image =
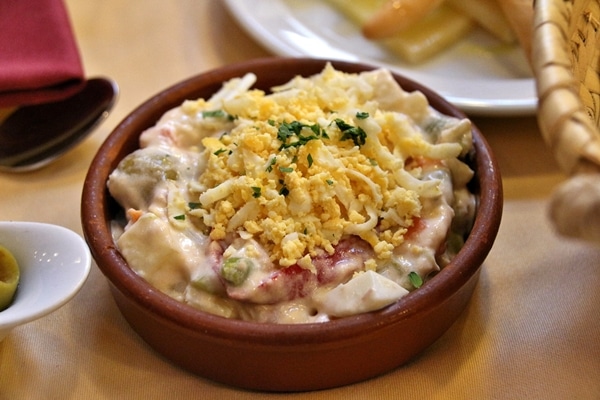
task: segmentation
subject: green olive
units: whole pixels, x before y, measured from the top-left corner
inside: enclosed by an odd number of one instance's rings
[[[0,311],[5,309],[12,303],[20,278],[20,272],[18,264],[16,260],[10,251],[4,247],[0,245]]]

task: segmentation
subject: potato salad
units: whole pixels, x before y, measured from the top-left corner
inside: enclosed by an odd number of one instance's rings
[[[473,150],[470,121],[440,114],[431,107],[421,91],[408,92],[401,88],[387,69],[381,69],[354,74],[340,72],[328,64],[318,75],[296,78],[267,92],[252,88],[257,78],[251,73],[224,83],[221,89],[210,98],[190,100],[167,112],[155,125],[140,134],[140,148],[124,158],[110,176],[107,188],[124,210],[122,220],[113,221],[115,244],[132,269],[156,288],[175,299],[209,313],[229,318],[270,323],[303,323],[322,322],[384,308],[424,284],[453,259],[471,228],[477,201],[467,186],[474,173],[464,161]]]

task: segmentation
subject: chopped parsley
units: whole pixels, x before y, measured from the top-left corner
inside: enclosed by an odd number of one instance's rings
[[[196,209],[201,207],[201,203],[197,202],[188,202],[188,207],[192,210]]]
[[[272,172],[274,166],[276,162],[276,157],[273,157],[270,161],[266,169],[267,172]]]
[[[286,143],[289,137],[298,136],[305,125],[298,121],[288,122],[284,122],[279,126],[278,131],[277,137],[281,142]]]
[[[311,140],[315,140],[319,138],[315,135],[311,135],[309,136],[299,136],[298,135],[297,140],[291,142],[285,143],[284,143],[280,146],[279,150],[286,149],[286,148],[299,147],[304,145]]]
[[[367,112],[357,112],[356,114],[356,118],[361,119],[365,119],[369,117],[369,113]]]
[[[291,122],[283,122],[278,128],[277,139],[282,142],[279,150],[295,147],[299,147],[304,145],[311,140],[316,140],[320,138],[329,138],[318,123],[310,125],[302,123],[298,121],[293,121]],[[313,133],[306,136],[301,134],[305,128]]]
[[[185,215],[183,214],[179,215],[172,217],[176,220],[182,221],[185,220]]]
[[[279,170],[284,173],[289,173],[293,172],[293,168],[289,167],[279,167]]]
[[[362,128],[353,126],[347,123],[341,119],[338,118],[334,120],[335,123],[342,133],[341,140],[346,140],[351,139],[357,147],[365,144],[366,140],[366,132]]]
[[[220,149],[214,152],[213,154],[218,156],[219,155],[228,151],[229,150],[225,148],[221,148],[223,149]]]
[[[261,189],[262,188],[253,186],[251,188],[253,192],[252,196],[255,198],[257,198],[261,196]]]
[[[312,165],[314,161],[311,154],[309,153],[307,156],[308,167],[310,168]]]
[[[225,119],[229,121],[231,121],[235,120],[235,117],[227,113],[223,110],[219,109],[220,110],[214,110],[202,111],[202,117],[205,118],[210,118]]]

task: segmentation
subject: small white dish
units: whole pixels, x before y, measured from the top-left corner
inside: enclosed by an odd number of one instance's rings
[[[40,318],[56,310],[69,301],[81,289],[89,274],[91,266],[91,255],[88,247],[82,237],[67,228],[50,224],[31,222],[12,222],[0,222],[0,243],[14,255],[20,267],[20,281],[12,304],[0,313],[0,342],[15,327]]]

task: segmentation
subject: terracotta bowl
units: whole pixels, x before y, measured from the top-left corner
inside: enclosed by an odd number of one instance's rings
[[[320,72],[325,64],[324,60],[271,58],[232,65],[199,75],[168,88],[141,105],[120,123],[102,145],[92,163],[84,184],[82,202],[83,231],[97,264],[108,280],[118,307],[133,329],[156,351],[174,363],[203,377],[237,387],[267,391],[301,391],[329,388],[358,382],[387,372],[412,359],[434,342],[452,325],[468,303],[478,279],[480,267],[492,246],[500,223],[502,207],[502,190],[499,170],[488,145],[479,131],[473,128],[476,155],[470,163],[476,172],[472,187],[479,197],[477,217],[465,245],[453,262],[421,288],[383,310],[323,323],[292,325],[266,324],[232,320],[204,313],[170,298],[147,283],[128,267],[112,240],[109,224],[120,209],[106,189],[107,177],[123,157],[138,148],[138,138],[141,132],[154,124],[164,112],[178,105],[185,99],[207,98],[221,87],[222,82],[250,71],[258,76],[256,87],[266,89],[285,82],[297,75],[307,76]],[[461,112],[430,90],[396,74],[395,79],[407,90],[419,90],[426,94],[432,106],[445,114],[464,117]],[[347,72],[370,70],[371,66],[342,62],[331,62],[335,68]]]

